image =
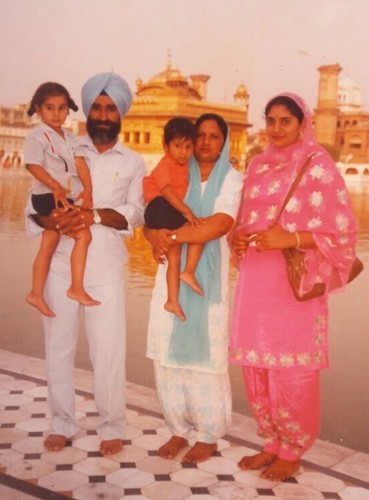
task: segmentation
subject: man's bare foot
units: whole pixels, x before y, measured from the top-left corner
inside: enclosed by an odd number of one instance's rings
[[[276,459],[277,455],[267,452],[261,452],[251,456],[244,456],[237,465],[244,470],[256,470],[269,465]]]
[[[207,444],[209,443],[196,442],[194,446],[190,449],[182,459],[182,462],[187,463],[192,463],[196,464],[205,461],[211,457],[213,453],[217,450],[217,443]]]
[[[54,317],[56,316],[54,312],[50,309],[43,297],[38,296],[34,295],[36,294],[30,293],[26,298],[27,303],[36,308],[45,316]]]
[[[182,272],[180,275],[180,280],[187,284],[189,286],[197,293],[200,295],[204,295],[204,293],[201,287],[193,274],[185,273],[187,272]]]
[[[99,450],[100,454],[104,456],[108,456],[116,454],[120,452],[123,448],[123,444],[121,439],[115,439],[111,440],[105,440],[101,441]]]
[[[49,451],[61,451],[65,446],[67,441],[66,437],[62,435],[51,434],[46,437],[46,438],[43,443],[45,448]]]
[[[301,464],[301,460],[293,461],[288,461],[277,457],[268,468],[261,473],[261,477],[274,481],[282,481],[290,477],[299,470]]]
[[[99,305],[102,303],[101,302],[94,299],[88,294],[84,291],[76,291],[72,289],[72,287],[67,290],[67,296],[70,298],[79,302],[83,305],[88,306],[92,306]]]
[[[164,309],[169,312],[176,315],[177,317],[183,321],[187,320],[186,319],[186,317],[179,303],[175,303],[168,301],[164,304]]]
[[[188,445],[188,441],[184,438],[177,436],[172,436],[166,443],[159,448],[158,453],[161,458],[170,459],[174,459],[182,448],[186,447]]]

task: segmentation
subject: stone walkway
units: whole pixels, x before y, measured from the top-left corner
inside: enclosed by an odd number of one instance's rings
[[[128,426],[123,452],[107,459],[98,454],[99,443],[95,430],[98,418],[92,395],[92,373],[76,369],[76,404],[81,431],[62,452],[46,452],[42,443],[49,427],[46,385],[42,360],[0,350],[0,458],[0,499],[24,500],[34,498],[59,500],[67,498],[93,500],[138,499],[177,500],[193,499],[197,500],[306,499],[369,500],[369,455],[325,442],[319,441],[304,457],[303,465],[296,476],[285,482],[276,483],[260,478],[258,471],[242,471],[236,466],[239,459],[260,449],[261,442],[256,436],[253,419],[235,413],[228,435],[218,442],[218,450],[212,458],[198,465],[182,464],[180,460],[162,460],[156,450],[168,439],[169,433],[162,416],[154,390],[127,382],[127,414]]]

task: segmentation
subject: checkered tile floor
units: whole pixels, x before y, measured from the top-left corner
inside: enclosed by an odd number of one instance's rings
[[[253,453],[260,448],[253,421],[236,413],[229,434],[218,442],[218,451],[211,459],[198,465],[182,464],[180,460],[164,460],[158,457],[157,448],[167,440],[169,435],[153,390],[128,383],[128,429],[123,451],[110,458],[101,457],[97,451],[99,444],[95,430],[98,417],[92,397],[92,379],[90,371],[76,370],[76,403],[81,431],[61,452],[47,452],[43,447],[43,440],[49,426],[49,420],[42,360],[0,350],[0,413],[0,499],[24,500],[33,498],[54,499],[70,498],[91,500],[98,499],[113,500],[127,497],[132,500],[145,498],[161,500],[208,499],[306,499],[369,500],[369,455],[320,441],[305,456],[303,466],[296,476],[283,483],[274,483],[259,477],[259,471],[240,471],[236,464],[242,456]]]

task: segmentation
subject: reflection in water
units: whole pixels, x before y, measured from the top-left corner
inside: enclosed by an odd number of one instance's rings
[[[3,237],[10,237],[24,234],[24,207],[28,189],[31,181],[28,176],[22,177],[15,177],[10,175],[0,178],[0,231]],[[128,272],[132,274],[131,278],[134,282],[136,280],[144,287],[152,288],[157,267],[152,257],[150,246],[146,239],[144,238],[142,230],[138,229],[135,233],[134,237],[126,240],[126,244],[129,252]],[[358,252],[369,252],[369,183],[362,186],[353,185],[349,187],[353,205],[354,213],[358,220],[359,228]],[[234,274],[232,271],[231,279]],[[135,278],[136,274],[140,276]]]
[[[369,322],[369,309],[367,303],[367,283],[369,279],[369,183],[363,187],[350,186],[354,210],[359,223],[360,232],[358,246],[360,255],[366,263],[365,272],[342,294],[335,294],[330,300],[331,319],[330,323],[331,369],[322,373],[322,438],[369,453],[369,436],[367,432],[367,419],[369,407],[367,363],[369,355],[365,333]],[[25,236],[23,212],[30,181],[29,177],[7,175],[0,178],[0,277],[2,285],[0,292],[1,316],[0,348],[43,358],[43,339],[40,316],[37,311],[26,305],[24,299],[30,285],[32,261],[39,245],[38,239],[29,241]],[[127,265],[127,379],[133,382],[153,387],[154,383],[152,364],[145,356],[146,335],[150,297],[157,266],[152,257],[150,247],[141,230],[137,230],[134,237],[125,241],[129,251],[129,261]],[[231,366],[230,370],[235,411],[248,413],[240,368]],[[87,345],[82,334],[76,357],[76,366],[90,370]],[[232,297],[237,273],[232,267],[230,276]]]

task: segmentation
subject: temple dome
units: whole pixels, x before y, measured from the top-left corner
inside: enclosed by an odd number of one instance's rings
[[[347,112],[358,111],[363,105],[362,93],[359,85],[346,75],[343,78],[339,79],[338,86],[338,106],[341,112]]]

